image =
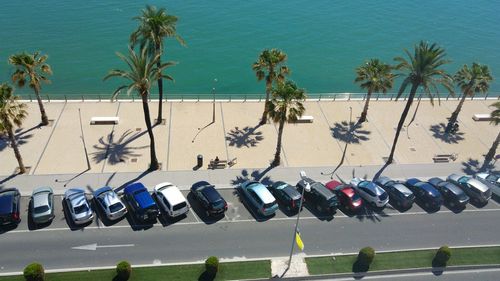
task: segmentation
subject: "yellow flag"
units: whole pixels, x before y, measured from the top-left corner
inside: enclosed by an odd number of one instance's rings
[[[303,242],[300,236],[300,234],[297,230],[295,237],[296,243],[298,247],[302,252],[304,248],[304,246]]]

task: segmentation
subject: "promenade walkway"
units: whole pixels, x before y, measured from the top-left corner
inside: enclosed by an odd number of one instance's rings
[[[22,127],[16,133],[25,165],[29,167],[28,175],[99,174],[141,173],[147,169],[149,161],[149,140],[144,121],[141,102],[75,102],[53,101],[44,103],[50,120],[53,120],[49,126],[39,127],[39,111],[36,103],[28,103],[29,116]],[[258,126],[264,102],[216,102],[215,121],[213,123],[213,104],[208,102],[184,101],[164,103],[164,113],[165,123],[154,127],[157,155],[163,172],[186,172],[194,178],[206,172],[209,161],[217,156],[222,160],[237,159],[237,163],[223,172],[264,169],[268,167],[274,156],[277,136],[277,126],[271,123]],[[436,154],[454,154],[458,157],[453,163],[473,168],[480,164],[500,129],[484,121],[479,122],[472,120],[472,114],[492,112],[488,106],[495,100],[481,100],[467,101],[459,117],[460,132],[446,137],[443,132],[447,119],[458,104],[456,100],[444,101],[434,106],[423,99],[414,123],[401,133],[394,160],[398,164],[431,164]],[[315,117],[312,123],[286,124],[284,131],[282,158],[282,168],[315,167],[319,169],[330,170],[338,164],[341,158],[345,143],[349,138],[349,129],[355,124],[364,104],[361,100],[345,101],[311,101],[306,103],[306,114]],[[381,166],[389,152],[400,115],[405,101],[373,101],[370,105],[367,122],[355,129],[347,151],[344,165],[352,167],[359,166]],[[9,185],[5,180],[15,172],[18,164],[6,139],[2,138],[0,142],[0,182]],[[90,118],[96,116],[117,116],[121,119],[117,125],[90,125]],[[195,171],[197,154],[204,156],[204,166]],[[157,102],[150,102],[151,116],[156,118]],[[407,124],[413,115],[414,105],[408,119]],[[348,123],[352,109],[352,124]]]

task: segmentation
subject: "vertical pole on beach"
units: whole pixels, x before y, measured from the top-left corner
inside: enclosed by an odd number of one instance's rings
[[[213,118],[212,123],[215,123],[215,104],[216,88],[217,78],[216,78],[212,81],[214,82],[212,91],[213,93]]]

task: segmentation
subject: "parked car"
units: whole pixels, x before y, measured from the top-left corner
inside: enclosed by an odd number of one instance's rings
[[[154,193],[163,211],[170,217],[178,217],[185,214],[189,211],[189,207],[185,198],[181,192],[178,187],[168,182],[157,184],[154,189]]]
[[[64,194],[64,199],[69,210],[72,219],[75,224],[84,224],[92,221],[93,217],[93,212],[86,197],[85,193],[83,189],[74,188],[67,190]]]
[[[450,206],[455,207],[464,207],[469,202],[470,198],[466,195],[464,191],[457,186],[450,182],[448,182],[436,177],[429,179],[428,182],[432,185],[440,192],[444,199]]]
[[[300,193],[302,193],[308,183],[311,189],[309,192],[304,192],[304,198],[312,208],[314,205],[316,209],[321,212],[331,214],[335,214],[339,205],[338,199],[334,192],[331,191],[327,188],[321,183],[313,180],[307,177],[305,177],[296,184],[297,188]]]
[[[135,216],[140,220],[144,221],[148,221],[155,220],[159,213],[158,207],[147,189],[142,183],[137,182],[127,185],[124,190],[124,195],[125,199],[132,210]]]
[[[268,188],[277,200],[289,211],[294,212],[299,210],[301,198],[301,194],[292,186],[282,181],[278,181],[268,186]]]
[[[49,187],[39,187],[34,190],[31,197],[30,204],[30,209],[31,217],[34,223],[37,224],[47,223],[53,220],[54,216],[54,197],[53,190]]]
[[[0,225],[19,224],[21,220],[20,215],[20,193],[18,189],[14,188],[9,188],[7,189],[0,190]]]
[[[375,182],[377,184],[381,187],[388,193],[389,197],[389,201],[392,206],[396,206],[403,209],[408,209],[412,206],[415,199],[415,196],[411,190],[407,188],[404,184],[391,179],[388,177],[383,176],[378,178]]]
[[[355,211],[359,210],[362,206],[362,199],[350,185],[343,184],[335,180],[333,180],[325,184],[326,188],[335,193],[341,205],[350,210]]]
[[[474,178],[480,181],[485,184],[489,187],[493,194],[500,198],[500,174],[490,173],[478,173],[474,175]]]
[[[386,206],[389,201],[389,197],[386,191],[379,186],[373,182],[359,178],[353,178],[350,182],[351,185],[365,201],[372,205],[372,206],[382,208]]]
[[[258,213],[264,216],[270,216],[274,214],[278,208],[278,205],[275,198],[267,188],[262,184],[257,181],[249,181],[251,180],[245,182],[240,185],[240,189],[249,203],[257,209]]]
[[[197,185],[193,185],[191,188],[191,192],[196,200],[198,201],[205,210],[207,216],[211,216],[224,215],[225,211],[227,211],[228,206],[225,200],[215,188],[215,186],[205,182],[203,184]]]
[[[422,204],[428,208],[436,209],[440,208],[443,202],[443,198],[437,189],[430,184],[426,182],[421,181],[415,178],[409,178],[405,183],[408,188],[413,192],[417,199]]]
[[[473,178],[469,176],[455,174],[451,174],[446,180],[458,186],[469,196],[471,200],[481,204],[486,204],[491,197],[492,192],[486,185],[478,180]]]
[[[127,214],[127,210],[125,205],[122,202],[116,193],[109,187],[103,187],[98,189],[93,193],[94,199],[99,207],[103,210],[106,216],[110,220],[116,220],[121,218]]]

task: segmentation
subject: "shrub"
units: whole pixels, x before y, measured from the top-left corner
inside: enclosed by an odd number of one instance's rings
[[[28,265],[27,265],[24,270],[23,275],[26,281],[41,281],[45,280],[44,269],[42,265],[38,263],[32,263]]]
[[[130,263],[126,261],[122,261],[117,264],[116,269],[117,276],[119,280],[128,280],[131,274],[132,270]]]
[[[368,266],[372,263],[375,256],[375,250],[371,247],[365,247],[360,250],[360,251],[357,258],[357,261],[362,264]]]
[[[210,256],[210,257],[206,259],[205,263],[205,267],[206,271],[209,275],[215,276],[217,274],[219,266],[219,262],[218,258],[214,256]]]
[[[451,256],[451,250],[447,245],[443,245],[445,246],[440,247],[436,253],[435,257],[434,258],[435,264],[438,266],[446,266],[447,263]]]

